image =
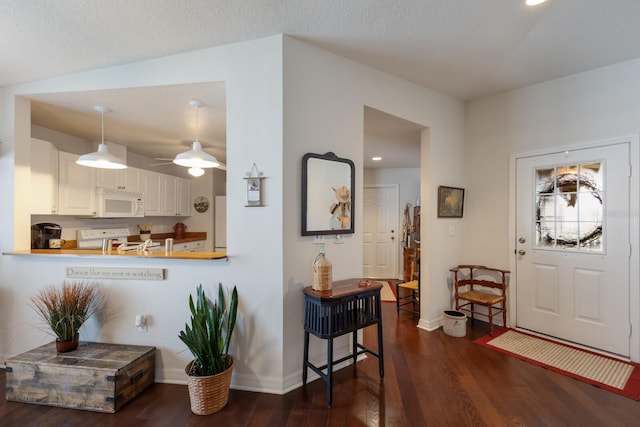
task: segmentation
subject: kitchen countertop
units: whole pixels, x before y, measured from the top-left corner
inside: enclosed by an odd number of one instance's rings
[[[118,253],[115,249],[108,253],[104,253],[98,249],[32,249],[28,250],[7,252],[3,252],[3,255],[22,255],[45,256],[68,257],[96,257],[101,258],[110,257],[108,258],[117,257],[167,259],[207,260],[222,259],[227,258],[226,252],[184,252],[174,251],[167,255],[164,251],[147,251],[139,253],[135,250]]]
[[[35,249],[3,252],[2,255],[25,255],[67,257],[115,257],[167,259],[206,260],[224,259],[227,258],[226,252],[191,252],[173,251],[167,255],[164,250],[139,252],[135,250],[123,251],[119,254],[115,246],[110,253],[103,253],[101,249],[78,249],[76,246],[77,241],[69,241],[60,249]],[[151,235],[151,240],[160,243],[160,247],[164,247],[166,238],[174,238],[174,245],[184,243],[206,240],[207,232],[186,232],[183,238],[175,239],[173,233],[160,233]],[[138,235],[133,235],[128,238],[128,243],[142,243]]]
[[[207,232],[186,232],[183,238],[178,239],[174,238],[174,234],[172,233],[167,233],[151,234],[150,238],[152,241],[160,243],[161,246],[164,246],[165,240],[167,238],[173,238],[174,240],[174,244],[187,243],[189,242],[206,240]],[[128,242],[132,243],[136,243],[141,242],[139,235],[133,235],[128,237]]]
[[[174,240],[174,245],[183,243],[187,243],[197,241],[206,241],[207,237],[207,232],[186,232],[183,238],[177,239],[175,238],[173,233],[161,233],[151,234],[151,241],[159,243],[159,246],[165,246],[165,238],[173,238]],[[77,240],[66,240],[66,241],[61,249],[77,250]],[[139,235],[132,235],[127,238],[128,243],[136,244],[142,242],[139,237]]]

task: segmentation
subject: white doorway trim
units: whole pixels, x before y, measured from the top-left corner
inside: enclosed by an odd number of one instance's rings
[[[510,155],[509,176],[509,240],[510,268],[511,272],[508,293],[508,301],[509,325],[515,325],[517,317],[516,304],[516,293],[517,289],[516,272],[517,265],[515,253],[516,249],[516,163],[519,158],[558,153],[568,150],[591,148],[618,143],[629,142],[630,150],[630,161],[631,169],[629,203],[630,209],[629,222],[629,243],[631,247],[631,256],[629,271],[630,288],[629,295],[629,310],[631,327],[630,348],[630,359],[634,362],[640,362],[640,239],[640,139],[638,135],[634,135],[569,146],[561,146]]]

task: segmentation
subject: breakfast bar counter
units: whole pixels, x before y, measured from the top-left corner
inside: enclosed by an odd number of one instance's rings
[[[29,250],[3,252],[3,255],[32,256],[78,257],[82,257],[103,258],[107,257],[111,258],[120,257],[134,258],[173,259],[200,260],[210,260],[223,259],[227,258],[226,252],[189,252],[173,251],[169,253],[165,253],[165,251],[141,251],[139,252],[135,250],[118,252],[114,248],[110,253],[106,253],[99,249],[33,249]]]

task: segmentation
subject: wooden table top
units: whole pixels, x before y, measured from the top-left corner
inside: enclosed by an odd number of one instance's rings
[[[323,300],[329,300],[338,299],[346,296],[358,294],[362,292],[382,289],[383,285],[378,281],[371,279],[352,278],[333,282],[331,290],[323,291],[319,291],[313,290],[312,286],[305,287],[303,291],[306,295]]]

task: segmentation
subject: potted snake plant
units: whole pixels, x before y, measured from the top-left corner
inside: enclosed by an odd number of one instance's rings
[[[236,286],[232,289],[230,303],[227,304],[222,284],[218,285],[218,299],[212,302],[207,298],[201,284],[198,286],[195,301],[193,295],[189,295],[189,307],[191,315],[190,323],[185,324],[185,328],[179,334],[179,338],[187,347],[194,358],[185,369],[188,379],[188,387],[192,412],[199,415],[206,415],[214,413],[220,410],[227,404],[228,400],[233,362],[233,358],[228,354],[231,338],[236,322],[238,302],[238,296]]]

